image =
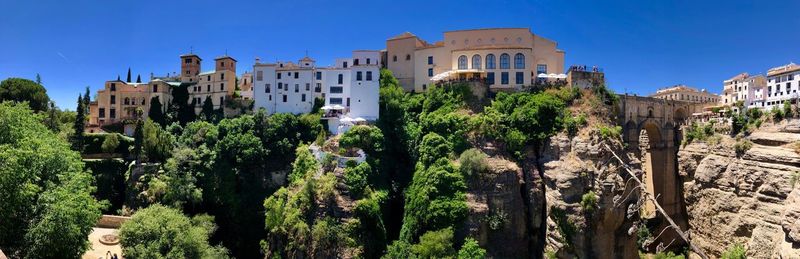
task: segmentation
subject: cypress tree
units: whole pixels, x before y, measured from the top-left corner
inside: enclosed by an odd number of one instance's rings
[[[155,122],[161,126],[164,127],[166,126],[166,121],[164,116],[163,107],[160,101],[160,99],[156,96],[155,96],[151,98],[150,103],[150,108],[148,112],[148,118]]]
[[[81,153],[83,147],[83,143],[84,137],[83,135],[85,130],[85,106],[81,95],[78,96],[76,114],[76,118],[73,126],[74,130],[73,143],[73,149]]]
[[[86,115],[87,114],[89,114],[90,95],[90,91],[89,86],[86,86],[85,92],[83,98],[84,106]]]
[[[133,154],[137,164],[138,166],[142,148],[144,135],[143,134],[143,124],[144,124],[142,120],[137,120],[134,135],[134,143]]]
[[[42,81],[39,73],[37,73],[36,76],[36,83],[40,85],[42,84]]]
[[[118,74],[117,81],[121,81],[120,77]]]
[[[137,75],[137,78],[136,83],[141,83],[141,79],[140,75]]]
[[[214,116],[215,112],[213,108],[213,104],[212,100],[210,96],[207,96],[203,103],[202,109],[201,110],[200,117],[206,121],[211,122],[215,121],[214,120]]]
[[[130,68],[128,69],[127,78],[126,82],[130,83],[131,81],[131,70]]]

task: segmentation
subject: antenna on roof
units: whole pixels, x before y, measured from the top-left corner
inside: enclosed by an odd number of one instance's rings
[[[193,54],[193,46],[190,46],[190,54]]]
[[[227,51],[227,47],[225,50],[225,56],[228,56]]]
[[[308,57],[308,50],[305,50],[305,56]]]

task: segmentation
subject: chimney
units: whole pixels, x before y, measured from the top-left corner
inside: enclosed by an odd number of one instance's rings
[[[260,64],[260,58],[258,57],[255,58],[255,63],[258,64]]]

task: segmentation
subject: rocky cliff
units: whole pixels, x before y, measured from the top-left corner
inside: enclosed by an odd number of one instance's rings
[[[684,179],[684,194],[693,242],[711,256],[718,256],[734,243],[744,244],[750,258],[800,258],[800,191],[798,177],[800,170],[800,156],[794,150],[795,141],[800,140],[800,121],[794,121],[763,127],[746,138],[753,142],[752,148],[743,152],[741,147],[738,155],[734,145],[738,141],[725,136],[719,141],[694,142],[683,147],[679,152],[679,173]]]

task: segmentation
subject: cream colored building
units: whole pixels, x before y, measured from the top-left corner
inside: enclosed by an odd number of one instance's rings
[[[677,85],[669,87],[660,89],[654,94],[650,95],[650,97],[661,99],[670,100],[682,101],[696,103],[717,103],[720,101],[720,97],[718,95],[711,93],[704,89],[700,90],[695,88],[684,85]]]
[[[188,104],[195,104],[195,113],[199,113],[206,98],[210,97],[215,109],[225,105],[225,100],[232,97],[236,87],[236,60],[228,56],[219,57],[215,59],[215,70],[200,73],[202,59],[194,54],[180,55],[181,65],[180,75],[169,75],[165,77],[150,77],[151,81],[147,83],[130,83],[118,79],[106,82],[103,89],[97,91],[96,99],[89,106],[89,122],[87,126],[87,132],[99,132],[100,127],[106,125],[131,119],[146,118],[150,107],[150,102],[153,97],[158,97],[165,112],[172,99],[171,92],[172,87],[186,86],[189,93]]]
[[[391,38],[386,41],[386,52],[383,56],[383,65],[391,70],[405,90],[421,92],[439,80],[477,80],[485,82],[492,90],[518,89],[522,86],[533,84],[539,74],[559,74],[564,72],[564,51],[557,48],[557,43],[532,33],[529,28],[490,28],[452,31],[444,32],[444,40],[433,43],[429,43],[408,32]]]

